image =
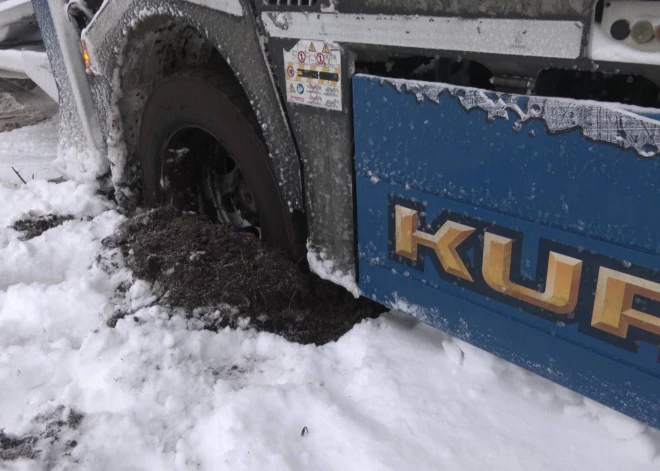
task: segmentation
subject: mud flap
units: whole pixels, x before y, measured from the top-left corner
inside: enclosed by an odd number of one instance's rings
[[[362,294],[406,313],[481,348],[653,426],[660,427],[660,217],[656,216],[660,203],[660,114],[611,104],[497,94],[482,90],[358,75],[353,78],[359,279]]]

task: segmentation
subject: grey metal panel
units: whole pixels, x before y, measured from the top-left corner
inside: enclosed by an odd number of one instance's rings
[[[354,172],[353,159],[353,129],[352,96],[350,82],[350,74],[344,71],[353,70],[352,54],[344,52],[342,56],[342,112],[295,104],[286,103],[288,114],[303,160],[305,191],[310,244],[315,251],[324,251],[329,259],[335,263],[335,268],[345,273],[355,274],[354,196],[353,179]],[[290,50],[298,41],[271,39],[268,43],[268,48],[281,91],[285,96],[284,59],[283,50]]]

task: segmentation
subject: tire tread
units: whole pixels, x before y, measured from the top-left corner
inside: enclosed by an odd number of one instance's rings
[[[239,113],[248,120],[262,140],[265,144],[260,126],[252,106],[243,88],[226,64],[207,65],[185,70],[180,74],[206,81],[214,86],[219,91],[231,100]]]

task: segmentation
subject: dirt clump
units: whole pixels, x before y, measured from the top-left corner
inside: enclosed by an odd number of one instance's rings
[[[55,450],[59,450],[58,455],[68,456],[71,450],[77,446],[78,430],[84,418],[83,414],[72,408],[66,408],[60,405],[49,412],[38,415],[31,420],[31,433],[20,436],[8,434],[0,428],[0,463],[22,459],[37,460],[49,456]]]
[[[65,215],[67,216],[56,215],[52,215],[36,216],[32,216],[19,220],[10,227],[15,230],[23,233],[20,239],[24,241],[36,238],[48,230],[58,226],[69,220],[74,220],[73,216]]]
[[[323,344],[337,339],[363,319],[377,316],[384,310],[381,306],[366,299],[356,299],[344,289],[313,275],[305,274],[280,251],[265,244],[251,233],[239,232],[228,226],[214,223],[193,213],[182,213],[172,208],[160,208],[130,219],[104,244],[113,248],[120,248],[135,276],[160,287],[159,304],[174,308],[183,308],[190,319],[198,319],[206,329],[217,330],[227,326],[236,327],[248,316],[252,327],[282,335],[289,340],[304,343]]]
[[[5,434],[3,430],[0,430],[0,461],[13,461],[21,458],[28,459],[35,459],[39,453],[35,449],[38,438],[34,436],[29,436],[21,437]]]

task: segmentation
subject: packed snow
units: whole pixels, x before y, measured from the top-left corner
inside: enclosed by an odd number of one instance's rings
[[[11,470],[71,469],[108,470],[405,470],[414,469],[497,470],[651,470],[660,467],[660,436],[659,432],[396,312],[360,324],[338,341],[321,347],[293,344],[275,335],[243,329],[215,332],[195,330],[195,325],[157,305],[149,284],[132,278],[119,253],[104,248],[102,242],[125,219],[113,204],[98,194],[95,183],[52,183],[36,179],[24,185],[0,184],[0,339],[0,468]],[[30,240],[21,240],[21,234],[9,227],[19,219],[51,214],[74,218]],[[39,148],[17,131],[0,134],[0,149],[16,149],[22,141],[38,158]],[[130,308],[131,314],[111,328],[105,324],[118,307]],[[21,442],[23,454],[6,451]]]
[[[58,137],[58,119],[54,118],[36,125],[30,126],[15,130],[7,134],[0,134],[0,182],[8,184],[21,183],[20,179],[13,170],[14,168],[26,181],[34,178],[47,179],[55,179],[62,176],[52,164],[57,157]]]

